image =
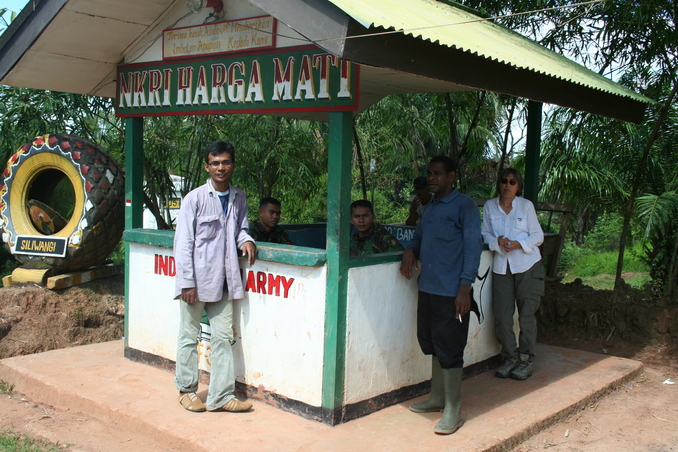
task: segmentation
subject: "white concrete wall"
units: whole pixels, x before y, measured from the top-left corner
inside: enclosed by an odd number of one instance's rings
[[[478,304],[481,316],[479,320],[474,314],[471,314],[467,345],[464,354],[464,365],[468,366],[485,360],[500,353],[501,347],[497,341],[494,332],[494,316],[492,310],[492,265],[494,252],[486,250],[482,251],[477,280],[473,283],[474,298]]]
[[[345,404],[355,403],[390,391],[421,382],[430,378],[430,359],[422,354],[416,339],[416,326],[417,290],[416,277],[409,281],[399,274],[399,262],[390,263],[349,269],[348,288],[345,386]]]
[[[237,341],[235,345],[236,359],[236,374],[241,377],[250,385],[316,406],[322,406],[322,377],[324,345],[325,289],[326,272],[325,267],[303,267],[263,261],[258,261],[248,272],[282,275],[289,279],[294,278],[286,299],[281,287],[280,296],[258,293],[249,290],[245,299],[238,301],[234,314]],[[241,259],[241,267],[246,266]]]
[[[325,268],[296,266],[258,260],[252,268],[246,268],[245,260],[240,259],[244,283],[250,283],[245,298],[234,302],[234,323],[236,332],[234,349],[236,377],[238,381],[315,406],[321,406],[324,332],[325,286]],[[176,360],[176,345],[178,326],[178,300],[173,300],[175,278],[161,270],[156,273],[156,254],[169,261],[173,250],[131,243],[129,302],[128,320],[129,324],[128,347],[172,360]],[[209,370],[209,328],[201,336],[205,338],[199,349],[201,356],[201,368]],[[273,277],[285,277],[284,284],[282,279],[269,292],[269,274]]]
[[[155,255],[171,256],[171,250],[134,243],[130,243],[129,276],[129,305],[126,314],[128,325],[128,347],[172,360],[176,359],[177,338],[179,315],[179,301],[173,299],[174,287],[174,277],[155,274]]]
[[[362,401],[391,391],[427,380],[431,378],[430,357],[423,356],[416,338],[416,321],[417,293],[416,276],[409,281],[399,274],[399,262],[349,269],[346,350],[346,404]],[[493,326],[494,322],[491,310],[491,275],[492,251],[483,251],[481,258],[479,277],[489,272],[484,282],[478,279],[474,284],[475,299],[479,302],[482,324],[472,313],[467,345],[464,355],[465,367],[497,355],[500,351],[500,347],[494,336]]]
[[[247,296],[234,302],[234,323],[236,332],[234,350],[237,381],[315,406],[321,406],[325,308],[326,267],[307,267],[260,261],[250,268],[240,259]],[[349,269],[346,350],[345,404],[354,403],[430,379],[430,359],[421,353],[416,338],[416,306],[417,292],[416,277],[408,281],[398,273],[399,262]],[[163,248],[131,243],[129,302],[129,347],[175,361],[179,301],[173,299],[174,280],[171,264],[167,270],[155,267],[157,258],[169,262],[173,251]],[[475,299],[480,301],[481,322],[472,314],[465,357],[466,367],[500,353],[500,348],[494,337],[491,307],[491,275],[492,252],[486,251],[482,253],[479,277],[487,274],[488,278],[474,282]],[[209,329],[205,330],[199,350],[201,354],[201,368],[210,370]],[[269,275],[273,278],[281,277],[271,291]]]

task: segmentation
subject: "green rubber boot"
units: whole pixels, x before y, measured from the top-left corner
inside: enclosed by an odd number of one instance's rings
[[[434,430],[436,434],[446,435],[454,433],[464,424],[461,414],[461,385],[463,368],[452,368],[450,369],[442,369],[444,391],[445,407],[441,421],[437,424]]]
[[[420,402],[412,403],[409,407],[411,411],[418,413],[441,411],[445,408],[445,403],[443,385],[443,372],[439,362],[436,356],[432,356],[432,389],[428,400]]]

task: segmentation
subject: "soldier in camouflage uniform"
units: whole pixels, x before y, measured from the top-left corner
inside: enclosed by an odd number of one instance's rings
[[[283,228],[278,225],[281,214],[281,204],[279,200],[271,197],[261,199],[259,207],[259,219],[250,225],[249,232],[252,238],[257,241],[292,245],[292,242]]]
[[[397,239],[392,235],[381,225],[373,221],[375,218],[371,202],[364,200],[361,200],[351,203],[351,215],[350,219],[351,223],[357,231],[351,235],[349,252],[351,256],[358,256],[376,254],[398,251],[403,251],[403,247]]]

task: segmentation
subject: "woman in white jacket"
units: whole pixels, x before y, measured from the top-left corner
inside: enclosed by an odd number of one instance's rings
[[[505,168],[499,175],[496,187],[499,197],[486,201],[483,211],[483,224],[482,231],[483,239],[494,253],[493,280],[493,310],[495,318],[495,334],[502,347],[503,363],[495,373],[496,377],[524,380],[531,376],[537,332],[536,312],[539,307],[541,297],[544,292],[544,270],[539,249],[544,237],[532,202],[521,197],[523,186],[523,178],[515,168]],[[520,329],[518,344],[513,330],[513,316],[517,304]]]

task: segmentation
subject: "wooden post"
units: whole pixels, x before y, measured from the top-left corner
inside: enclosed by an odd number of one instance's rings
[[[526,163],[523,196],[534,203],[538,202],[539,181],[540,159],[541,130],[542,116],[542,103],[529,100],[528,105],[527,132],[525,159]]]
[[[328,186],[326,247],[327,253],[326,295],[323,380],[322,389],[322,407],[324,420],[332,425],[341,422],[341,414],[344,398],[347,289],[349,250],[349,218],[350,212],[352,143],[351,138],[352,112],[330,112],[329,129]]]
[[[143,148],[143,118],[139,117],[126,118],[125,127],[125,230],[141,228],[143,224],[143,163],[144,159]],[[130,244],[125,241],[125,312],[129,313],[129,283],[130,273],[129,269],[130,257]],[[129,327],[129,316],[125,314],[124,331],[124,348],[128,347]]]

